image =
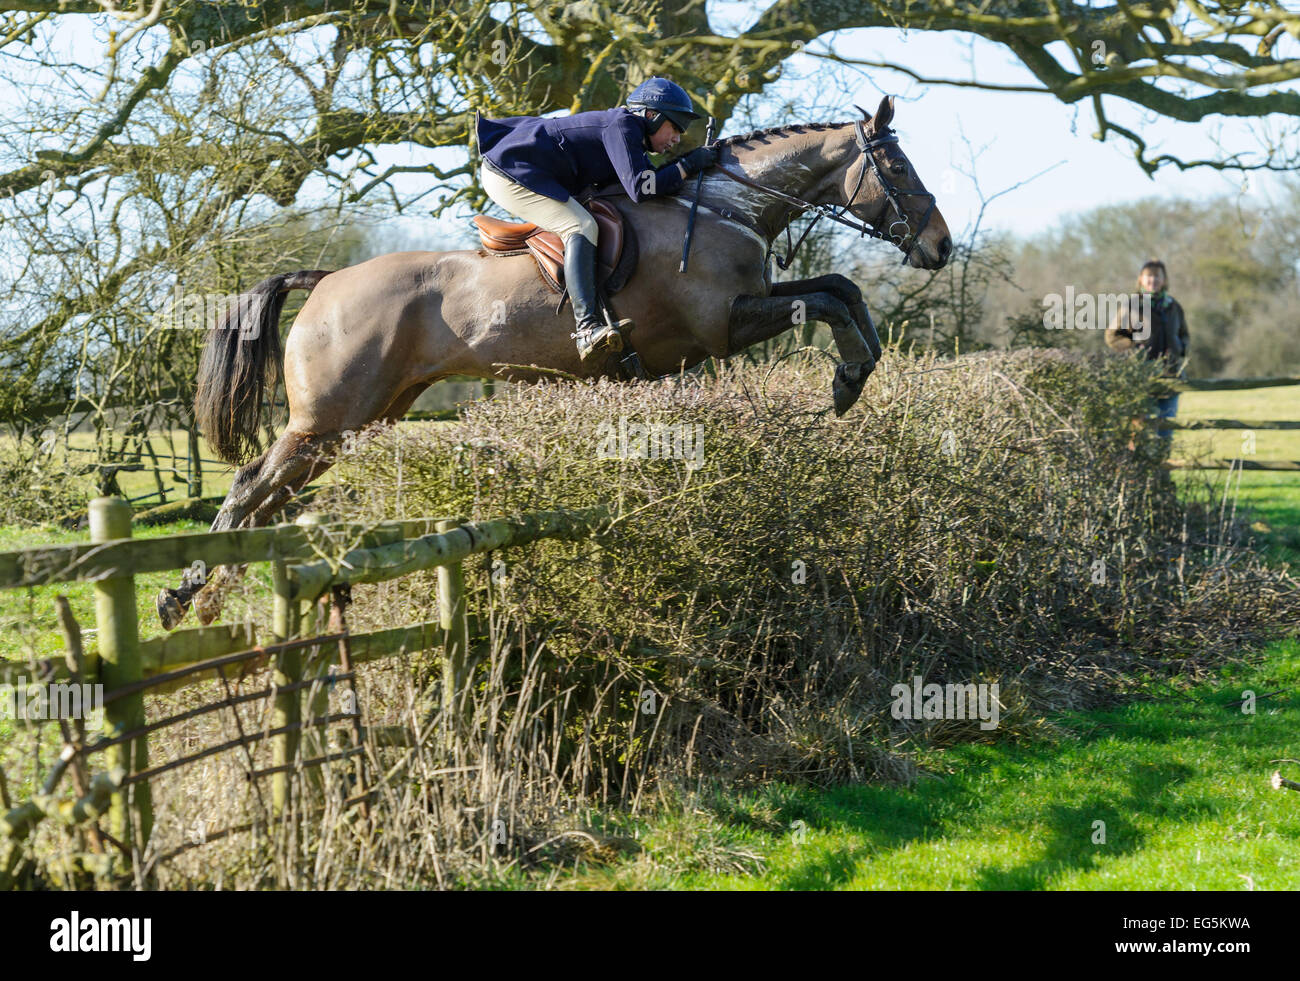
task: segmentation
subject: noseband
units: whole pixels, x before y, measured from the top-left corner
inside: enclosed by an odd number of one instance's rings
[[[775,257],[778,267],[783,270],[787,269],[807,235],[821,218],[825,217],[858,231],[861,235],[889,241],[901,249],[911,235],[911,244],[903,255],[902,264],[909,260],[928,224],[936,206],[935,196],[928,191],[900,190],[886,176],[874,156],[874,150],[886,144],[898,144],[898,137],[892,129],[887,127],[871,138],[866,137],[863,120],[854,120],[855,140],[862,157],[870,162],[887,201],[875,223],[879,224],[885,218],[885,208],[892,207],[895,217],[884,232],[865,224],[845,218],[861,189],[866,172],[865,162],[861,168],[853,193],[845,204],[837,210],[833,206],[813,203],[766,186],[718,165],[713,168],[733,180],[781,199],[804,211],[816,211],[817,215],[791,247],[788,223],[786,227],[787,255]],[[927,197],[930,203],[919,226],[913,233],[900,199],[907,196]],[[894,229],[901,226],[905,229],[902,235],[895,234]]]

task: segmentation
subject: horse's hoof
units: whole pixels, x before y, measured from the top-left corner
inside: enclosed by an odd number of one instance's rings
[[[195,594],[193,601],[194,610],[199,623],[204,626],[209,625],[216,620],[222,609],[222,597],[215,591],[204,589]]]
[[[844,363],[837,366],[834,376],[832,390],[836,418],[842,417],[859,399],[867,377],[874,366],[863,363]]]
[[[205,604],[201,604],[196,600],[194,605],[197,618],[201,626],[207,626],[216,620],[220,613],[220,606],[210,606]]]
[[[833,386],[833,391],[834,411],[837,418],[842,416],[854,405],[857,400],[857,396],[847,389],[842,387],[837,384]]]
[[[185,610],[179,599],[179,595],[174,589],[164,588],[156,596],[156,609],[161,623],[164,629],[172,630],[182,621],[185,615]]]

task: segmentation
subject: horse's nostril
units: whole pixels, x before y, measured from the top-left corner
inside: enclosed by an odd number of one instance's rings
[[[952,241],[950,236],[945,236],[939,244],[939,254],[941,259],[946,259],[951,255],[952,249]]]

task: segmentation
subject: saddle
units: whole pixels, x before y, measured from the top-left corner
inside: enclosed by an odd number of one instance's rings
[[[564,293],[564,252],[562,240],[554,233],[542,230],[535,223],[502,221],[486,215],[476,215],[472,219],[478,230],[483,248],[487,253],[497,255],[518,255],[527,252],[532,254],[547,285],[555,293]],[[604,200],[592,198],[584,204],[597,222],[598,236],[596,282],[608,295],[615,293],[625,285],[635,268],[636,250],[630,226],[625,225],[623,216],[616,206]]]

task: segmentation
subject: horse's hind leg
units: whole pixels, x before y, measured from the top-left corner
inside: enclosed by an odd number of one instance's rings
[[[255,473],[249,477],[249,490],[240,497],[230,513],[231,520],[237,521],[239,527],[260,527],[266,525],[301,488],[334,464],[336,450],[342,439],[342,433],[325,436],[286,433],[265,457],[265,468],[271,475],[264,480],[254,481]],[[204,589],[201,585],[194,594],[194,606],[201,623],[209,624],[219,615],[225,594],[243,577],[247,567],[242,565],[218,567]],[[404,415],[418,396],[428,387],[428,383],[419,383],[404,390],[381,415],[386,421],[395,422]],[[277,453],[281,443],[292,434],[297,441],[283,453]],[[231,496],[223,507],[230,505],[236,489],[232,486]]]
[[[211,530],[220,531],[238,527],[257,527],[267,524],[298,490],[332,465],[341,434],[308,434],[286,431],[262,457],[240,469]],[[161,622],[166,629],[173,629],[193,602],[203,624],[210,623],[219,614],[225,592],[242,576],[245,566],[222,566],[213,570],[211,576],[195,576],[188,570],[178,590],[164,589],[158,594],[156,604]]]
[[[156,608],[163,627],[170,630],[180,623],[189,607],[194,596],[207,582],[206,567],[200,564],[203,560],[197,559],[195,568],[185,570],[179,589],[162,588],[156,598]],[[256,486],[256,479],[266,459],[265,453],[239,469],[219,512],[210,527],[210,531],[224,531],[234,526],[232,515],[241,512],[243,503]]]
[[[224,531],[236,526],[246,512],[246,506],[250,496],[256,493],[257,479],[269,453],[264,453],[254,461],[240,468],[237,472],[231,488],[223,502],[222,506],[211,527],[210,531]]]
[[[251,528],[267,525],[299,490],[333,465],[342,434],[306,434],[289,431],[283,434],[267,454],[260,474],[241,507],[232,513],[232,519],[238,519],[237,527]],[[194,605],[201,624],[209,624],[219,615],[227,592],[242,578],[247,565],[218,567],[206,585],[194,595]]]

